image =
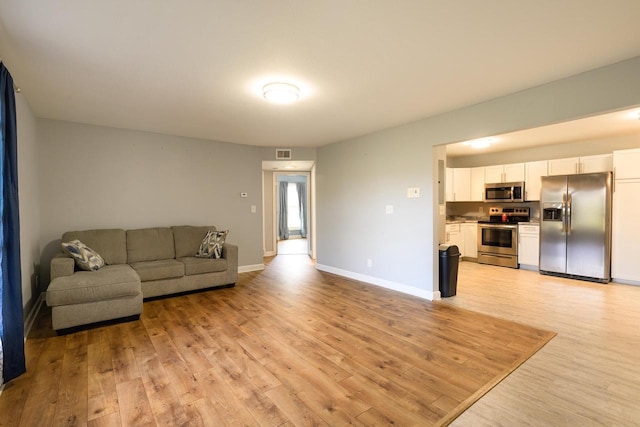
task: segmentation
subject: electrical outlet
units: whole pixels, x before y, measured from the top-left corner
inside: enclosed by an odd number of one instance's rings
[[[367,259],[367,267],[370,267],[368,268],[372,267],[372,261],[371,259]]]
[[[394,210],[394,209],[393,205],[386,205],[385,208],[385,213],[388,214],[393,214]]]
[[[479,214],[480,213],[483,213],[484,211],[483,205],[482,207],[481,205],[478,209]]]
[[[251,209],[250,207],[251,213],[255,213],[257,212],[257,208],[256,205],[251,205]]]

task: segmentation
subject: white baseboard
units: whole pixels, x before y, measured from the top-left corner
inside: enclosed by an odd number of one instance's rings
[[[640,282],[631,280],[621,279],[616,278],[612,278],[612,282],[620,284],[631,285],[636,286],[640,286]]]
[[[25,320],[24,336],[26,341],[26,337],[28,336],[36,318],[45,300],[45,296],[46,296],[45,292],[41,292],[36,302],[27,316]]]
[[[264,257],[271,257],[276,255],[276,252],[274,251],[264,251],[263,256]]]
[[[411,286],[389,281],[382,279],[353,272],[332,267],[327,265],[317,264],[316,267],[319,270],[356,280],[393,290],[432,301],[441,299],[441,295],[439,291],[433,292]]]
[[[238,266],[238,272],[241,273],[263,270],[265,269],[265,265],[263,264],[256,264],[252,265]]]

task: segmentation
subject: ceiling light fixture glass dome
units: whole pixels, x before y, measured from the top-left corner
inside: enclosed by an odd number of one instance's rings
[[[270,83],[263,86],[263,94],[264,98],[273,103],[285,104],[294,102],[299,99],[299,88],[296,86],[291,84],[279,82],[273,82],[275,83]]]

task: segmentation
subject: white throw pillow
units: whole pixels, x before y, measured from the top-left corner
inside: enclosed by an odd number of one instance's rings
[[[209,230],[205,236],[202,242],[198,251],[195,255],[196,257],[205,258],[222,258],[222,249],[226,238],[230,230],[223,231]]]
[[[105,265],[104,259],[96,252],[87,246],[79,240],[71,240],[73,241],[61,243],[62,249],[66,252],[73,258],[80,269],[88,271],[96,271]]]

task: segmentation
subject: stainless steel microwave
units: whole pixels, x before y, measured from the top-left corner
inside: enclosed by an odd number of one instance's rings
[[[491,183],[485,184],[484,197],[484,202],[524,202],[524,197],[525,193],[524,188],[524,182],[513,182],[509,183]]]

